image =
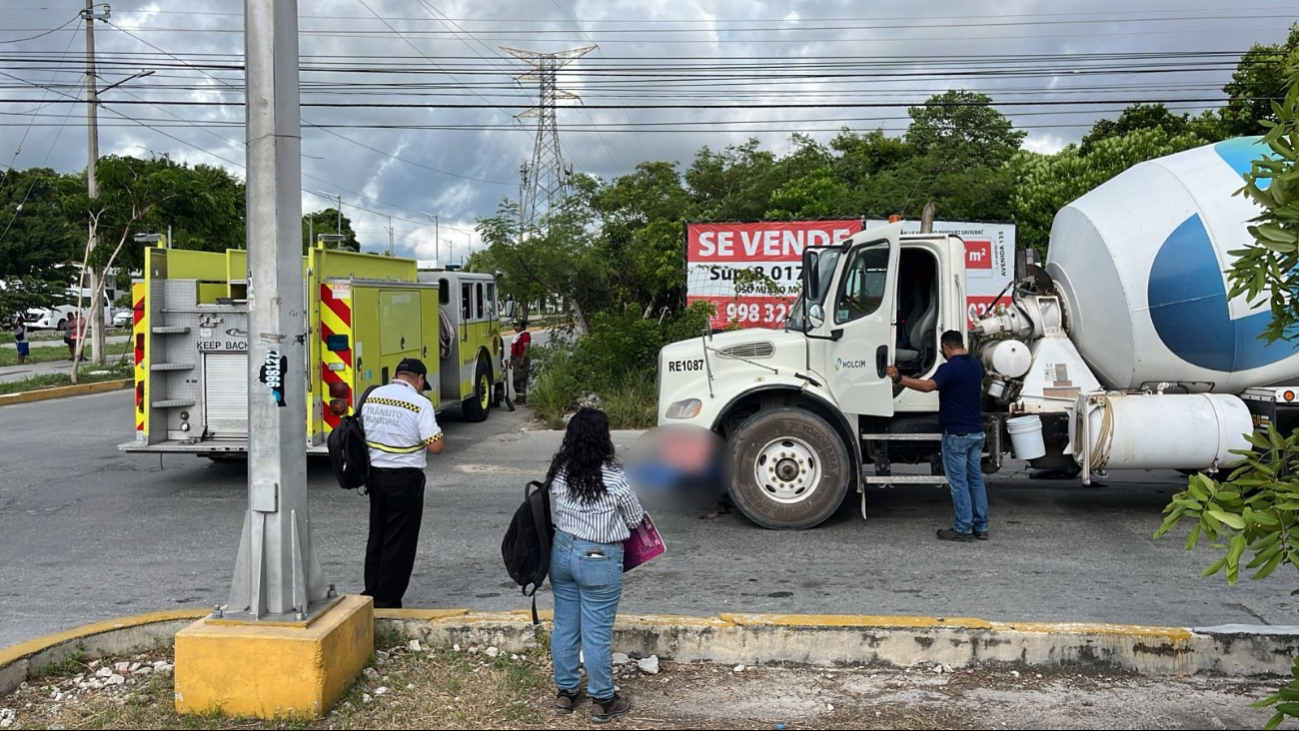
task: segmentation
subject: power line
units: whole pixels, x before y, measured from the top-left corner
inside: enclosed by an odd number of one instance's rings
[[[57,28],[53,28],[39,34],[24,38],[4,40],[0,40],[0,44],[10,44],[21,43],[41,38],[63,30],[69,25],[80,20],[81,16],[78,14]],[[74,32],[79,29],[74,29]]]
[[[6,168],[3,175],[0,175],[0,188],[2,188],[6,180],[9,173],[13,168],[32,129],[32,125],[30,123],[15,148],[13,155],[9,164]],[[52,84],[62,70],[62,60],[51,75],[49,83]],[[68,44],[65,48],[63,54],[63,59],[66,60],[68,53],[76,39],[74,34],[70,39]],[[34,108],[33,112],[49,105],[43,102],[52,89],[47,87],[42,97],[42,104]],[[70,108],[68,115],[65,115],[65,124],[67,117],[71,115],[72,108]],[[84,85],[85,81],[84,78],[78,88]],[[80,14],[73,20],[81,20]],[[36,118],[34,115],[32,121],[34,124]]]
[[[2,242],[29,198],[39,178],[37,175],[32,175],[32,180],[21,201],[16,208],[8,223],[0,234],[0,242]],[[42,161],[41,166],[43,168],[56,147],[69,118],[76,107],[69,107],[68,112],[64,117],[63,124],[59,128],[50,147]]]
[[[512,184],[464,175],[440,169],[396,156],[347,137],[328,129],[322,129],[308,120],[302,120],[307,126],[321,129],[331,135],[350,143],[379,154],[432,172],[476,182],[498,185],[510,185]],[[185,62],[168,52],[143,39],[138,37],[108,21],[103,21],[112,27],[170,57],[178,61]],[[195,70],[216,81],[241,93],[245,91],[196,67]],[[195,68],[187,64],[191,68]]]

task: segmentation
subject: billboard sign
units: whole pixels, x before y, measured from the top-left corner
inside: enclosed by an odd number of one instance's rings
[[[861,231],[862,222],[858,219],[818,221],[780,221],[737,223],[686,223],[687,302],[708,301],[716,308],[712,327],[722,329],[735,322],[744,327],[781,327],[799,291],[802,273],[802,255],[805,247],[830,245]]]
[[[1014,259],[1016,247],[1016,228],[1012,222],[977,222],[935,221],[933,227],[934,233],[945,233],[957,235],[964,241],[966,250],[967,294],[967,326],[971,326],[986,315],[992,303],[1011,281],[1014,275]],[[919,221],[903,221],[903,233],[919,233]],[[867,229],[888,224],[886,220],[873,219],[866,222]]]

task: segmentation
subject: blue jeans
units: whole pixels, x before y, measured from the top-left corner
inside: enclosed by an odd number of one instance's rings
[[[981,469],[981,457],[986,435],[980,432],[961,436],[945,434],[942,440],[942,453],[945,470],[950,485],[955,515],[952,529],[960,533],[983,532],[988,530],[988,506],[986,488]]]
[[[550,577],[554,599],[554,626],[551,643],[555,682],[558,690],[574,694],[580,689],[579,650],[583,654],[588,681],[588,695],[594,699],[608,701],[614,694],[611,649],[614,620],[621,596],[623,572],[623,546],[619,544],[602,544],[581,540],[557,531],[554,538],[550,567]]]

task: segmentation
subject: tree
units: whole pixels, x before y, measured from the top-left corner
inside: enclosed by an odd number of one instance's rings
[[[1022,245],[1034,247],[1045,254],[1053,219],[1060,209],[1108,180],[1138,163],[1200,146],[1205,141],[1189,131],[1173,137],[1161,127],[1133,131],[1125,135],[1100,139],[1094,143],[1090,154],[1083,156],[1075,145],[1056,154],[1047,156],[1023,151],[1012,160],[1013,176],[1016,182],[1011,200],[1013,215],[1018,227],[1017,236]]]
[[[935,152],[954,166],[976,161],[985,166],[994,166],[1007,162],[1020,147],[1027,133],[1013,128],[1013,123],[992,106],[992,99],[986,95],[958,89],[954,89],[931,97],[924,106],[909,108],[908,113],[912,121],[906,135],[906,141],[920,153]]]
[[[1231,81],[1222,89],[1232,98],[1220,114],[1231,136],[1259,135],[1265,131],[1264,121],[1276,121],[1272,100],[1283,97],[1287,88],[1285,67],[1286,61],[1299,47],[1299,22],[1291,26],[1286,42],[1282,44],[1255,44],[1240,59]]]
[[[317,211],[304,214],[302,226],[302,235],[304,252],[314,244],[311,238],[312,230],[317,237],[321,234],[339,234],[340,215],[338,209],[332,207]],[[342,235],[348,237],[341,243],[357,251],[361,249],[353,228],[351,219],[344,214],[341,218]],[[340,242],[326,242],[326,248],[335,249],[339,247]]]
[[[827,166],[792,179],[773,192],[769,209],[764,217],[770,219],[809,219],[855,216],[861,213],[855,211],[852,193],[848,186],[836,177],[834,170]]]
[[[1205,537],[1222,555],[1203,572],[1203,577],[1223,572],[1229,584],[1236,583],[1241,568],[1254,571],[1253,580],[1263,579],[1283,565],[1299,569],[1299,429],[1286,436],[1270,425],[1266,433],[1245,435],[1254,449],[1237,452],[1244,460],[1223,480],[1196,474],[1166,508],[1167,517],[1154,537],[1160,538],[1185,519],[1195,520],[1185,546],[1190,551]],[[1262,137],[1271,154],[1263,154],[1245,175],[1245,186],[1236,194],[1246,196],[1263,210],[1248,228],[1256,243],[1231,253],[1237,257],[1228,273],[1231,299],[1244,293],[1252,302],[1266,292],[1269,296],[1272,318],[1262,337],[1271,342],[1296,339],[1299,309],[1295,296],[1299,289],[1295,268],[1299,263],[1299,49],[1291,51],[1286,70],[1286,91],[1283,102],[1272,105],[1274,119],[1261,122],[1267,133]],[[1299,718],[1299,658],[1295,659],[1291,681],[1272,696],[1254,705],[1261,707],[1274,706],[1276,712],[1265,727],[1276,728],[1287,717]],[[1246,563],[1246,552],[1253,557]]]
[[[1245,186],[1236,194],[1245,196],[1262,209],[1262,213],[1252,221],[1249,230],[1255,242],[1231,253],[1237,257],[1228,273],[1231,298],[1244,294],[1251,302],[1267,294],[1272,318],[1262,336],[1270,343],[1279,340],[1295,340],[1299,335],[1299,279],[1295,274],[1299,263],[1299,48],[1291,54],[1288,80],[1289,88],[1282,103],[1273,104],[1276,121],[1264,120],[1263,125],[1268,130],[1262,141],[1269,150],[1252,163],[1251,171],[1245,174]]]
[[[1101,119],[1096,122],[1089,133],[1084,136],[1079,147],[1080,154],[1084,156],[1090,153],[1095,144],[1101,140],[1124,135],[1137,130],[1159,127],[1173,137],[1187,131],[1191,124],[1188,114],[1176,115],[1170,112],[1163,103],[1149,104],[1136,103],[1130,106],[1123,111],[1117,120]]]
[[[0,279],[0,325],[6,325],[10,319],[21,315],[31,308],[47,307],[65,302],[68,296],[66,283],[31,276]]]
[[[70,177],[46,168],[32,168],[24,171],[10,170],[0,186],[0,278],[30,278],[67,280],[67,273],[55,268],[74,259],[86,223],[76,226],[68,215],[58,194],[60,183]]]
[[[100,159],[96,169],[100,185],[99,196],[91,200],[82,186],[66,192],[67,209],[77,213],[76,220],[90,220],[89,232],[81,264],[82,277],[79,287],[84,287],[86,276],[92,270],[100,274],[98,284],[90,301],[101,301],[108,277],[103,276],[122,260],[142,261],[144,245],[134,242],[134,234],[149,229],[158,230],[163,223],[159,211],[166,204],[189,189],[189,182],[185,178],[187,168],[166,160],[144,161],[127,157],[110,156]],[[78,340],[71,377],[74,384],[78,381],[78,367],[86,340],[83,336]],[[79,310],[85,310],[79,289],[76,304]],[[89,243],[97,237],[99,242],[92,252]],[[90,317],[101,317],[101,313],[91,312]]]

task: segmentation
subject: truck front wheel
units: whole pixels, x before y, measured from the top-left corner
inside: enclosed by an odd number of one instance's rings
[[[852,472],[847,450],[841,438],[825,419],[805,409],[786,407],[758,413],[747,419],[731,437],[730,444],[735,463],[736,476],[731,493],[733,501],[750,520],[764,528],[796,530],[815,527],[832,516],[844,500]]]

